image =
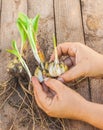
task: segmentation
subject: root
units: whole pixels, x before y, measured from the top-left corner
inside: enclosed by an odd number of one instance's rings
[[[17,112],[16,116],[15,116],[11,126],[9,129],[10,130],[12,130],[16,119],[18,115],[18,114],[20,111],[22,107],[22,106],[24,103],[26,96],[23,98],[23,100]]]
[[[1,110],[10,97],[13,95],[14,91],[12,91],[9,95],[8,97],[7,95],[7,97],[3,103],[1,104],[0,109]]]
[[[9,93],[9,94],[5,99],[3,103],[1,104],[0,109],[2,109],[6,102],[8,102],[9,99],[12,98],[13,94],[16,93],[20,99],[21,102],[20,105],[14,105],[16,106],[18,110],[13,120],[12,124],[9,129],[9,130],[13,130],[14,125],[15,126],[17,118],[22,109],[26,111],[28,116],[29,116],[30,120],[30,121],[26,123],[28,123],[31,125],[32,123],[32,130],[35,130],[35,128],[37,125],[41,128],[47,128],[49,130],[53,129],[54,130],[66,130],[65,124],[65,120],[64,119],[54,118],[48,117],[43,111],[39,109],[35,101],[33,93],[31,91],[30,92],[28,88],[30,88],[28,79],[24,77],[27,77],[27,75],[21,76],[19,74],[19,77],[15,77],[15,75],[12,79],[8,79],[5,83],[1,84],[0,85],[0,97],[1,97],[6,94]],[[87,78],[88,77],[84,77],[80,79],[75,82],[70,84],[69,86],[71,87],[76,85],[83,81],[83,80]],[[21,122],[23,119],[24,118],[21,118]],[[19,91],[18,89],[19,87]],[[23,107],[24,106],[26,107]]]
[[[1,84],[0,85],[0,96],[1,96],[6,93],[8,93],[6,92],[10,90],[10,87],[7,88],[7,86],[11,80],[12,79],[8,79],[8,80]]]
[[[75,81],[73,82],[75,83],[67,83],[69,84],[65,83],[65,84],[70,87],[72,87],[77,85],[86,79],[88,77],[84,77],[79,79]]]

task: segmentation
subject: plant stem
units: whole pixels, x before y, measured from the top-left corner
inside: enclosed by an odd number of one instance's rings
[[[23,60],[21,56],[19,59],[21,63],[28,75],[31,81],[32,75],[27,65],[24,60],[24,58]]]
[[[57,44],[56,39],[54,33],[53,36],[53,43],[54,47],[55,59],[55,63],[58,64],[59,62],[57,50]]]
[[[34,39],[36,43],[36,45],[37,51],[41,62],[41,66],[43,70],[44,68],[43,62],[44,64],[45,61],[45,57],[43,52],[41,48],[40,49],[40,45],[37,39],[37,35],[34,35]]]
[[[28,30],[28,34],[27,32],[29,40],[34,56],[40,65],[41,60],[40,62],[40,58],[37,51],[36,44],[33,37],[32,30],[31,25],[29,29]]]
[[[20,54],[23,55],[23,42],[21,43]]]

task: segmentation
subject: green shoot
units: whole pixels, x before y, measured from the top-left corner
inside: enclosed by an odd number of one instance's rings
[[[22,22],[24,26],[25,25],[26,28],[27,26],[27,25],[29,18],[23,13],[19,13],[19,16],[18,19],[19,17]]]
[[[41,51],[40,46],[37,39],[38,28],[40,16],[39,14],[35,16],[33,20],[32,18],[32,23],[34,36],[34,41],[36,42],[36,46],[38,53],[41,63],[42,70],[43,68],[44,70],[44,65],[43,64],[45,60],[44,54],[42,50]]]
[[[12,41],[12,50],[7,50],[8,52],[16,56],[24,68],[28,75],[30,79],[30,81],[32,76],[30,71],[27,65],[19,52],[18,47],[17,49],[16,41]]]
[[[32,21],[34,32],[37,36],[38,30],[38,26],[40,15],[38,15],[40,14],[36,15],[34,19]]]
[[[25,44],[28,44],[26,43],[27,39],[27,35],[22,27],[22,26],[19,20],[17,20],[17,26],[21,36],[21,48],[20,52],[22,56],[23,52],[23,51],[25,47]]]
[[[38,63],[42,65],[42,69],[43,68],[43,64],[39,56],[36,44],[37,40],[38,25],[39,17],[41,16],[37,15],[36,16],[34,19],[30,19],[26,16],[24,14],[20,13],[18,19],[20,24],[22,28],[25,32],[27,36],[31,47],[33,52],[33,54],[35,58],[38,62]]]
[[[57,50],[57,44],[55,35],[53,33],[53,41],[54,49],[55,59],[55,63],[58,64],[59,62]]]

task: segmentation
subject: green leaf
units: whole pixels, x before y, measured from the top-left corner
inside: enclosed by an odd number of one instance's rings
[[[27,39],[27,35],[19,20],[17,20],[17,26],[21,36],[22,42],[24,45]]]
[[[29,19],[24,13],[19,13],[19,17],[17,18],[21,19],[21,21],[25,24],[27,24]]]
[[[31,79],[32,76],[30,71],[27,65],[26,64],[26,63],[19,52],[16,44],[16,41],[12,41],[12,48],[14,49],[10,50],[8,50],[6,51],[16,56],[17,58],[18,56],[18,60],[19,60],[26,71],[30,79]]]
[[[18,52],[19,52],[16,44],[16,41],[12,41],[12,44],[11,42],[13,50],[17,51]]]
[[[40,14],[36,15],[34,19],[32,20],[33,28],[34,31],[37,35],[38,30],[38,26],[40,15],[38,15]]]
[[[22,29],[27,29],[28,23],[29,22],[25,23],[21,20],[23,19],[18,18],[17,20],[17,24],[18,23],[24,28]]]
[[[17,52],[15,51],[17,50],[7,50],[7,52],[8,52],[18,57],[19,57]]]
[[[10,50],[8,50],[6,51],[10,53],[13,54],[19,58],[20,56],[16,43],[16,41],[12,41],[11,45],[12,43],[12,48],[14,49]]]
[[[20,23],[21,26],[24,30],[27,35],[27,32],[28,24],[25,25],[21,20],[22,19],[18,19],[17,22]]]

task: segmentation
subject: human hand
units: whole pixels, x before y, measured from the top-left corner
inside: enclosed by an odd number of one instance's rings
[[[50,89],[55,92],[55,95],[51,97],[52,96],[48,96],[48,93],[44,92],[42,87],[38,80],[36,79],[38,78],[33,77],[32,80],[34,91],[34,95],[37,103],[40,108],[50,116],[53,117],[65,118],[76,119],[81,119],[82,115],[82,110],[84,110],[84,105],[86,101],[85,99],[76,92],[73,90],[67,87],[59,81],[54,79],[49,79],[46,81],[44,81],[45,85]]]
[[[60,76],[65,82],[67,82],[73,80],[82,76],[89,77],[87,76],[91,76],[91,77],[103,75],[103,55],[100,54],[96,52],[87,46],[84,45],[80,43],[76,43],[76,42],[74,43],[66,43],[60,44],[57,46],[58,56],[60,57],[64,55],[68,55],[71,60],[69,61],[68,59],[68,63],[71,64],[70,61],[72,61],[73,65],[70,70],[69,70]],[[53,61],[54,59],[54,53],[53,53],[50,59],[50,61]]]

